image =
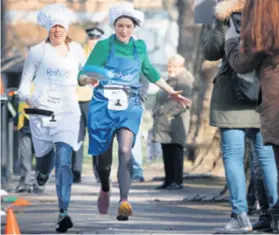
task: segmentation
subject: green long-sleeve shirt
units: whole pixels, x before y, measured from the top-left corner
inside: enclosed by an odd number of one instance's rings
[[[142,40],[135,40],[135,44],[139,58],[142,62],[142,66],[141,71],[146,78],[151,82],[153,83],[157,82],[160,78],[160,74],[158,72],[151,64],[148,58],[148,56],[145,42]],[[110,37],[104,40],[100,40],[96,45],[90,55],[86,63],[86,65],[93,65],[97,66],[104,67],[105,64],[109,55],[110,49],[110,40],[114,40],[112,35]],[[115,52],[117,56],[123,57],[127,57],[132,59],[134,55],[134,49],[132,41],[130,39],[130,42],[126,44],[121,42],[117,39],[115,39]]]

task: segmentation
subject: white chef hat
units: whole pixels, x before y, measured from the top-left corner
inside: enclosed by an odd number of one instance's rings
[[[110,7],[109,14],[109,23],[112,28],[114,28],[115,21],[120,17],[122,16],[126,16],[130,17],[136,21],[139,26],[143,23],[144,19],[144,13],[138,10],[135,10],[132,3],[125,2],[111,8]]]
[[[56,25],[60,25],[63,26],[68,32],[69,26],[71,22],[73,17],[73,13],[67,8],[62,4],[52,4],[45,7],[38,13],[37,18],[38,24],[44,27],[49,31],[52,27]]]

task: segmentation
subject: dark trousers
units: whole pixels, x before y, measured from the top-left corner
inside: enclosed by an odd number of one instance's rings
[[[275,158],[276,166],[278,174],[277,177],[277,191],[279,196],[279,146],[277,145],[273,145],[274,156]],[[279,221],[279,197],[275,205],[274,206],[275,212],[277,213],[275,213],[278,218],[277,218]]]
[[[259,200],[260,207],[262,211],[267,211],[269,207],[269,203],[268,198],[264,184],[263,171],[261,168],[260,163],[255,157],[253,152],[251,150],[250,153],[250,183],[248,188],[247,197],[248,207],[253,207],[256,200]]]
[[[20,180],[20,184],[31,185],[33,184],[32,179],[32,161],[34,152],[32,143],[31,134],[23,131],[20,131],[19,134],[19,152],[20,172],[20,176],[21,174]]]
[[[170,185],[171,183],[175,183],[179,185],[183,183],[183,171],[184,153],[183,146],[179,144],[161,144],[162,146],[163,157],[165,173],[165,184]]]
[[[89,101],[87,102],[79,102],[80,109],[81,113],[80,125],[78,141],[84,141],[85,137],[88,120],[88,112],[90,103]],[[72,165],[73,170],[77,171],[82,172],[82,168],[84,149],[84,145],[82,144],[77,152],[73,152]]]
[[[86,133],[86,130],[88,122],[88,114],[90,103],[90,101],[86,102],[79,102],[80,109],[81,113],[80,127],[79,132],[79,141],[84,141]],[[77,152],[73,152],[72,163],[72,169],[81,173],[82,171],[82,167],[84,151],[84,145],[82,144]],[[96,157],[97,156],[93,157],[92,162],[93,171],[96,178],[98,177],[98,174],[96,168]]]

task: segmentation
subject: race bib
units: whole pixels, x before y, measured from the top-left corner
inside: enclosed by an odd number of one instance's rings
[[[104,89],[104,95],[108,100],[108,109],[113,110],[126,110],[128,107],[128,97],[125,91],[121,90],[116,90]]]
[[[55,125],[56,121],[54,117],[43,117],[42,120],[42,125],[45,127],[51,127]]]

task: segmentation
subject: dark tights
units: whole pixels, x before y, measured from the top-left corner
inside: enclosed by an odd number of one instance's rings
[[[118,149],[119,164],[117,178],[118,176],[118,180],[120,191],[120,199],[127,199],[132,179],[132,161],[131,157],[132,153],[131,152],[133,144],[134,138],[134,134],[128,129],[123,128],[116,131],[116,134],[119,148]],[[97,168],[99,175],[101,183],[101,187],[104,192],[108,192],[110,189],[110,176],[112,161],[112,153],[113,147],[112,149],[113,139],[110,148],[104,153],[98,156],[97,161]]]

